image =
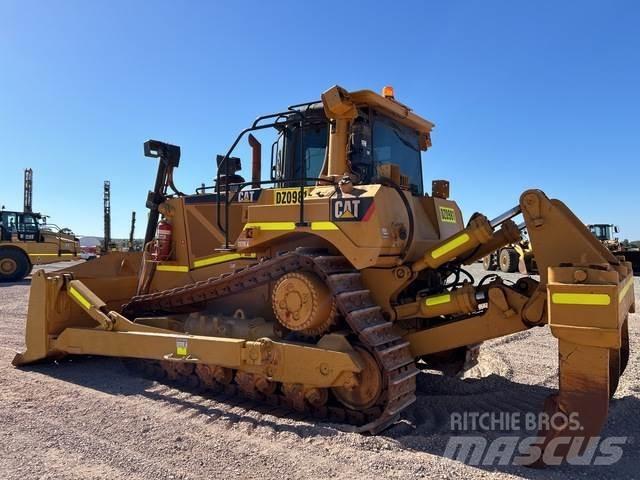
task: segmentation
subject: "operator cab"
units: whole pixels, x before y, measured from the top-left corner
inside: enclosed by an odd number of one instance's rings
[[[393,165],[399,167],[403,185],[415,195],[423,195],[423,181],[421,160],[420,133],[397,122],[382,112],[371,107],[366,106],[357,108],[357,116],[352,123],[347,149],[347,158],[356,184],[367,184],[376,183],[376,179],[390,176],[384,167]],[[279,131],[278,137],[272,146],[272,180],[281,181],[290,185],[295,181],[304,178],[306,185],[314,185],[318,179],[326,175],[330,123],[325,114],[322,102],[307,106],[302,111],[305,121],[277,127]]]
[[[12,241],[12,237],[15,235],[19,241],[39,241],[40,233],[39,221],[41,218],[40,214],[24,212],[3,211],[0,212],[0,240],[5,241]]]
[[[614,234],[619,231],[617,226],[610,224],[592,224],[587,226],[592,234],[600,241],[609,241],[614,239]]]
[[[219,155],[217,161],[218,166],[214,189],[218,194],[230,191],[231,195],[217,195],[218,203],[225,197],[232,202],[239,197],[237,192],[250,186],[254,190],[260,189],[263,184],[271,184],[278,188],[336,184],[347,175],[354,185],[363,185],[384,183],[397,186],[417,196],[424,195],[421,152],[431,146],[430,132],[435,125],[413,113],[410,108],[396,100],[391,87],[385,87],[382,96],[368,90],[348,92],[337,85],[322,93],[322,100],[290,106],[284,111],[258,117],[251,126],[240,133],[225,156]],[[241,139],[247,133],[268,128],[276,129],[276,138],[271,147],[270,179],[263,181],[261,177],[261,144],[253,135],[249,135],[249,143],[252,149],[252,177],[250,183],[237,173],[241,170],[240,159],[231,155]],[[208,187],[203,186],[195,191],[203,194]],[[448,195],[448,190],[438,193],[445,199]]]

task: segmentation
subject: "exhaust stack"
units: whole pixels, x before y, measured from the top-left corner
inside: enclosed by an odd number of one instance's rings
[[[248,139],[249,144],[252,149],[252,188],[259,188],[261,179],[261,143],[251,134],[249,134]]]

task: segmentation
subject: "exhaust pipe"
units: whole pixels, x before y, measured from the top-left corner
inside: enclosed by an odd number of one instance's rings
[[[252,188],[260,188],[261,174],[261,143],[251,134],[249,134],[248,139],[249,144],[252,149]]]

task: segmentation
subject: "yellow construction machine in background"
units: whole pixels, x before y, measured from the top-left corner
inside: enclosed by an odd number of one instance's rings
[[[21,212],[2,210],[0,214],[0,282],[19,281],[30,273],[34,265],[40,265],[63,261],[78,260],[81,252],[79,241],[75,236],[72,231],[66,228],[61,229],[55,225],[43,223],[43,218],[40,214],[25,211]]]
[[[611,224],[590,224],[586,226],[600,242],[616,256],[623,256],[625,260],[631,262],[633,270],[636,275],[640,275],[640,248],[636,245],[632,244],[626,240],[622,242],[615,236],[619,231],[618,226]]]
[[[522,237],[518,242],[504,246],[481,259],[485,270],[492,271],[499,269],[503,272],[508,273],[518,272],[524,274],[537,274],[538,270],[533,250],[523,223],[519,227],[522,232]],[[591,224],[586,226],[599,242],[613,254],[631,263],[634,274],[640,275],[640,248],[629,243],[625,244],[621,243],[618,238],[614,236],[618,231],[618,227],[611,224]]]
[[[523,224],[518,226],[521,231],[521,238],[516,242],[504,246],[497,250],[486,255],[482,260],[483,266],[485,270],[492,271],[499,270],[505,273],[513,273],[518,272],[524,274],[537,274],[538,271],[532,246],[525,228]]]

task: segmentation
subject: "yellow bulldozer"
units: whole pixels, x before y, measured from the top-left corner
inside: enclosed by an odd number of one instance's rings
[[[218,156],[215,185],[199,187],[194,194],[182,194],[174,185],[173,174],[180,161],[180,147],[156,141],[145,142],[145,155],[160,159],[154,188],[146,199],[150,211],[143,252],[117,253],[62,271],[33,275],[26,329],[26,350],[13,359],[16,366],[71,355],[124,356],[137,370],[158,379],[232,393],[341,424],[355,431],[378,432],[392,424],[415,400],[416,376],[422,368],[466,359],[482,341],[546,325],[559,342],[559,391],[544,404],[547,413],[579,413],[582,431],[552,426],[542,432],[546,449],[557,436],[597,436],[607,416],[608,404],[629,358],[628,313],[635,311],[631,268],[604,248],[564,204],[535,189],[523,192],[518,204],[493,220],[476,213],[464,224],[461,209],[449,196],[449,182],[433,180],[431,192],[424,192],[421,153],[430,147],[433,125],[396,99],[390,87],[380,95],[368,90],[348,91],[336,85],[321,94],[321,99],[258,118],[239,134],[226,154]],[[524,218],[540,272],[540,282],[527,277],[508,285],[499,278],[477,285],[465,280],[462,268],[521,238],[513,218],[521,214]],[[262,148],[253,131],[274,130],[269,179],[261,179]],[[241,161],[232,153],[244,137],[252,148],[251,180],[241,177]]]
[[[534,253],[523,223],[519,227],[522,233],[522,237],[518,242],[504,246],[484,257],[482,261],[485,270],[492,271],[499,269],[503,272],[508,273],[518,272],[522,274],[538,274]],[[618,227],[611,224],[589,224],[585,225],[595,237],[599,241],[613,254],[631,263],[634,275],[640,275],[640,248],[623,244],[614,236],[618,231]]]
[[[80,259],[80,243],[72,231],[67,228],[60,228],[56,225],[45,223],[45,218],[40,214],[27,211],[22,212],[4,210],[0,212],[0,282],[12,282],[19,281],[31,273],[34,265],[40,265],[63,261],[76,260]]]
[[[619,232],[618,226],[611,224],[590,224],[586,226],[601,243],[616,256],[624,256],[625,260],[631,262],[634,274],[640,275],[640,248],[628,242],[626,244],[621,242],[615,235]]]

